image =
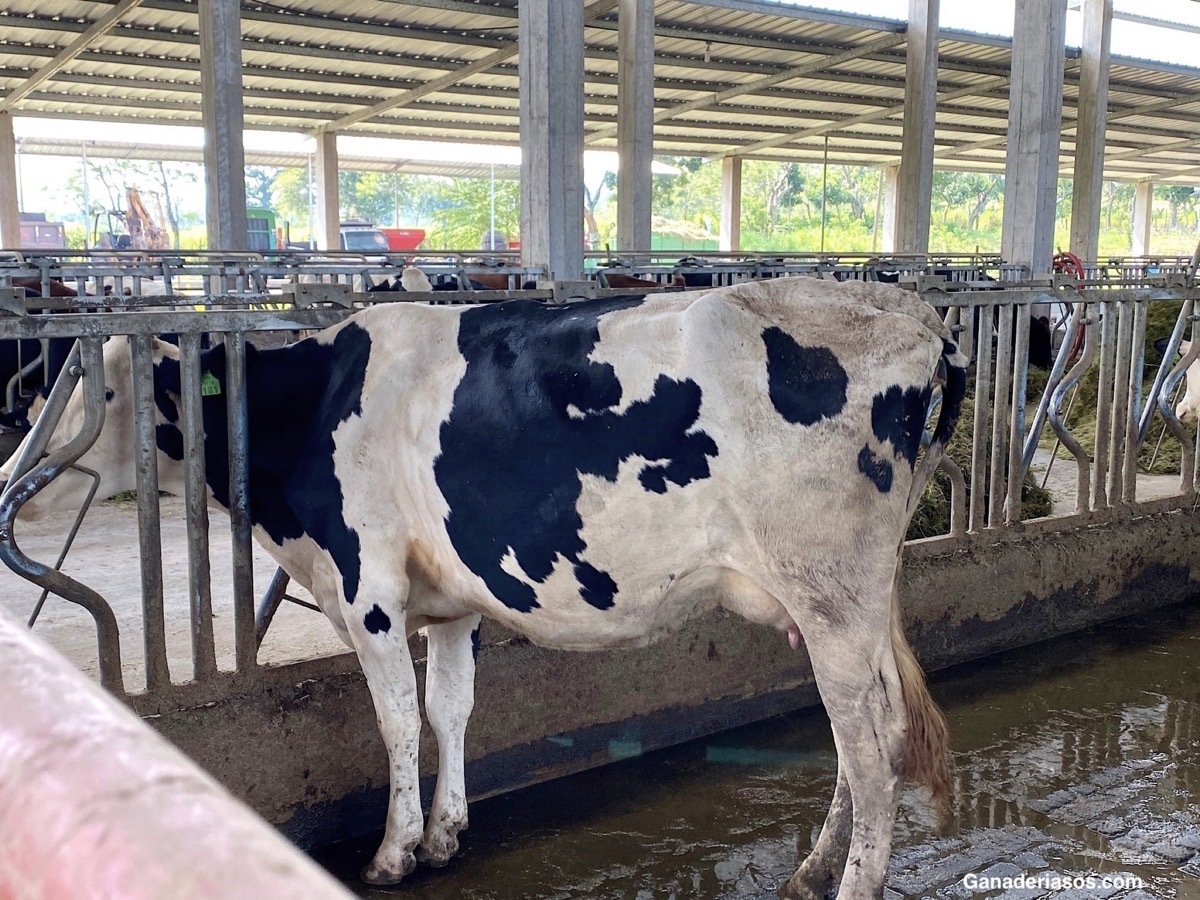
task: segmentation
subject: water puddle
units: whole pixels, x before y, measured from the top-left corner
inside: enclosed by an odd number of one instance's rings
[[[957,799],[953,823],[942,833],[916,791],[907,791],[899,817],[889,887],[895,897],[1200,898],[1200,606],[1180,606],[990,658],[939,674],[932,687],[951,724],[957,768]],[[355,878],[380,838],[338,845],[318,857],[363,898],[402,896],[435,900],[722,898],[769,898],[796,867],[797,843],[806,850],[823,820],[836,777],[835,756],[824,714],[808,711],[474,804],[460,856],[443,870],[422,870],[395,890],[369,890]],[[963,878],[978,876],[1064,878],[1135,876],[1144,882],[1140,892],[1122,888],[975,890]]]

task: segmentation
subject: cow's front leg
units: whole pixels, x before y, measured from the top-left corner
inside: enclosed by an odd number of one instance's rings
[[[373,600],[380,594],[366,589],[366,584],[355,602],[344,607],[348,630],[370,690],[380,730],[390,761],[390,794],[384,839],[373,860],[361,873],[366,882],[377,885],[394,884],[416,868],[415,850],[421,840],[423,820],[419,793],[418,762],[420,722],[415,675],[402,612],[397,611],[396,593],[391,593],[386,608]]]
[[[475,649],[480,619],[479,615],[467,615],[457,621],[428,626],[428,661],[425,696],[426,715],[438,741],[439,761],[436,787],[423,839],[417,853],[419,860],[433,866],[444,866],[458,850],[458,832],[466,828],[468,820],[464,767],[466,725],[473,707],[475,664]]]

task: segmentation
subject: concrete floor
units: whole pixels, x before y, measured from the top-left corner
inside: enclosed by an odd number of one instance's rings
[[[122,665],[128,691],[144,688],[141,611],[136,504],[131,501],[106,501],[92,507],[62,570],[100,592],[115,609],[121,632]],[[188,566],[184,504],[181,498],[162,497],[162,534],[168,657],[174,682],[190,680],[191,652],[187,590]],[[281,608],[259,652],[260,663],[278,663],[341,652],[346,649],[323,615],[286,602]],[[33,630],[87,673],[98,677],[95,630],[89,613],[71,603],[51,595]],[[222,671],[234,669],[231,570],[231,541],[227,517],[215,511],[210,519],[212,587],[217,660]],[[40,522],[16,527],[17,545],[33,559],[53,564],[73,520],[74,513],[51,516]],[[34,608],[41,590],[0,565],[0,608],[24,621]],[[260,596],[275,570],[275,563],[255,544],[255,590]],[[311,602],[311,597],[294,584],[288,592]]]

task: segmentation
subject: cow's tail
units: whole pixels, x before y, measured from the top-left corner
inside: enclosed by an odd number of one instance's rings
[[[899,564],[892,588],[891,613],[891,642],[901,684],[901,688],[907,719],[903,775],[908,779],[929,789],[933,806],[943,823],[949,818],[950,809],[952,765],[949,750],[948,728],[943,715],[928,691],[924,674],[905,636],[899,601]]]
[[[955,342],[943,336],[943,353],[939,359],[933,383],[941,388],[941,408],[930,443],[919,467],[915,474],[908,499],[906,520],[911,520],[924,489],[939,464],[959,417],[966,389],[968,361],[959,351]]]

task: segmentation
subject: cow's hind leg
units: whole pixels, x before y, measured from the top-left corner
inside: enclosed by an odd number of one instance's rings
[[[789,900],[822,900],[845,865],[850,845],[853,815],[851,794],[843,768],[839,763],[836,785],[830,808],[815,845],[798,870],[789,881],[781,894]]]
[[[438,741],[439,757],[438,775],[433,799],[423,838],[416,854],[421,861],[433,866],[445,865],[458,849],[458,832],[467,827],[468,818],[465,785],[465,731],[474,701],[475,651],[480,619],[479,615],[469,615],[452,622],[428,626],[428,660],[425,696],[426,715]]]
[[[809,612],[800,623],[809,650],[816,681],[831,722],[839,758],[839,769],[848,785],[852,811],[849,847],[838,895],[841,900],[866,900],[882,895],[902,777],[906,723],[901,684],[891,644],[889,586],[883,590],[850,594],[862,599],[855,603],[844,594],[840,601],[851,605],[835,620]],[[844,823],[836,807],[830,810],[837,828],[829,831],[829,857],[819,856],[814,866],[799,871],[780,893],[785,897],[811,897],[817,888],[823,889],[824,875],[816,866],[834,861]]]
[[[407,586],[392,582],[385,590],[364,572],[362,587],[354,603],[344,607],[347,629],[357,654],[373,700],[378,724],[390,761],[390,794],[384,839],[373,859],[361,873],[367,883],[381,885],[397,883],[416,868],[415,850],[421,840],[423,822],[418,779],[418,746],[421,722],[417,699],[416,680],[402,612]]]

